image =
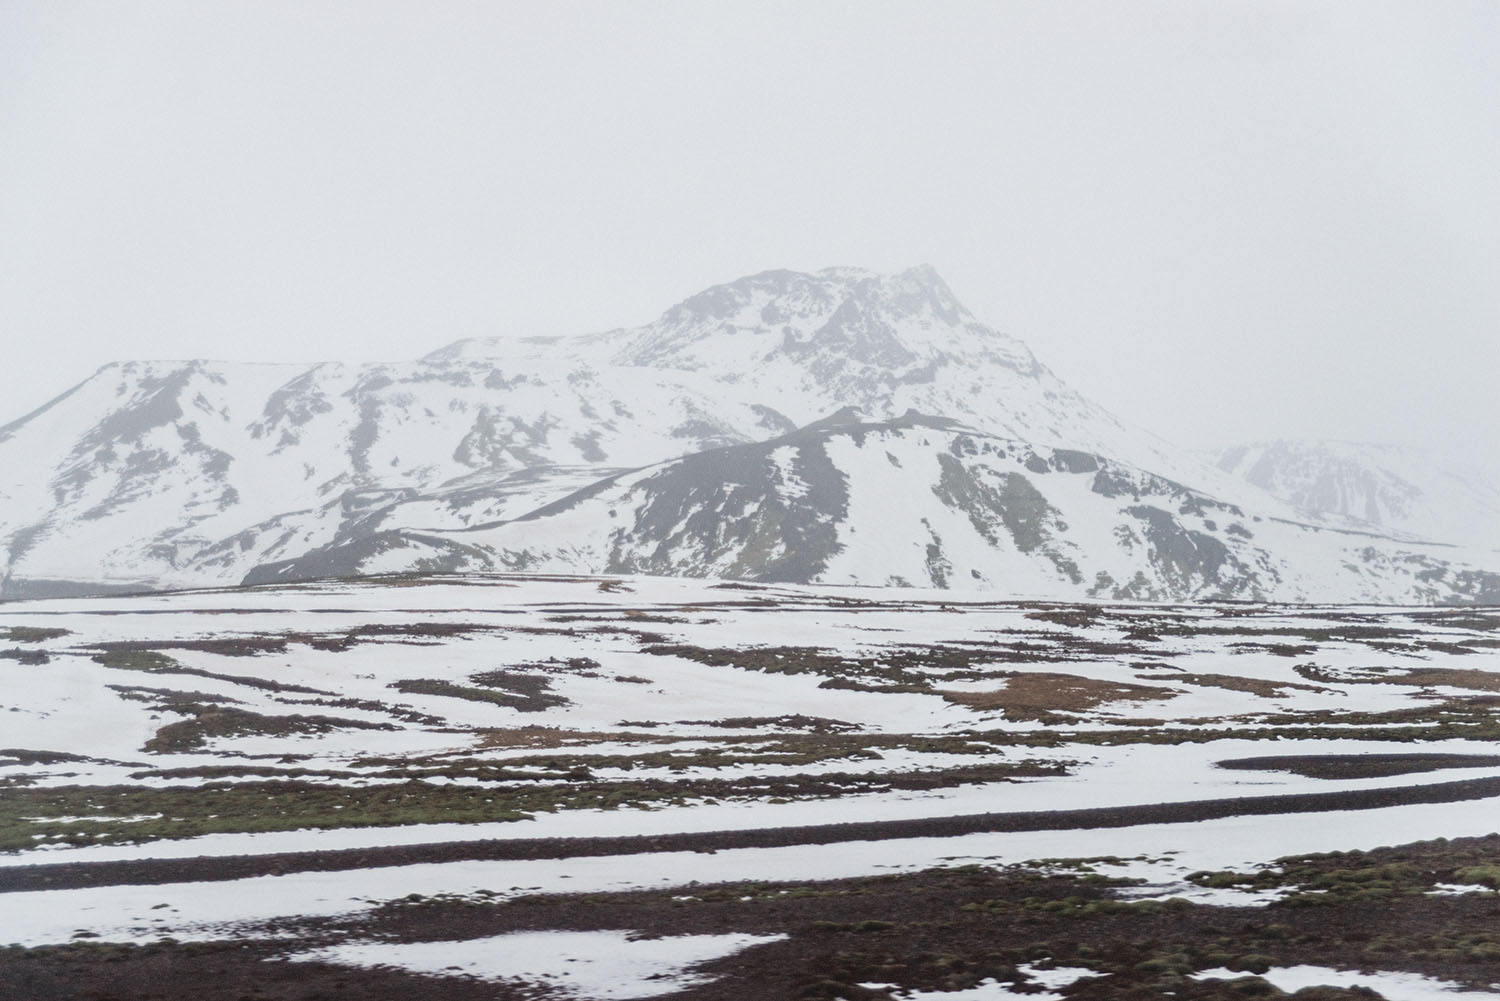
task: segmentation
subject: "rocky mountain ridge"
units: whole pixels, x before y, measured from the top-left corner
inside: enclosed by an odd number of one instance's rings
[[[1352,510],[1306,510],[1239,476],[1127,426],[1059,381],[1020,341],[975,320],[930,267],[884,276],[854,268],[764,272],[693,295],[645,326],[576,337],[460,341],[408,363],[315,366],[142,362],[111,365],[34,413],[0,429],[0,558],[5,562],[0,596],[214,584],[320,573],[362,573],[415,566],[518,566],[877,583],[939,583],[955,570],[998,590],[1167,598],[1255,596],[1301,600],[1348,593],[1362,600],[1473,600],[1488,588],[1482,565],[1459,550],[1418,546],[1421,534],[1355,520]],[[1155,542],[1149,524],[1093,491],[1082,506],[1044,492],[1012,457],[1074,454],[1152,487],[1173,522]],[[1211,527],[1180,522],[1182,503],[1225,505],[1307,529],[1252,555],[1217,517]],[[1174,571],[1182,532],[1193,546],[1251,561],[1238,576]],[[1321,533],[1364,539],[1371,556],[1309,556],[1309,539]],[[867,494],[887,504],[877,516],[839,508]],[[891,439],[884,468],[858,442]],[[1028,542],[1034,516],[1051,525],[1046,545]],[[964,454],[958,436],[980,449],[981,460]],[[1410,583],[1419,571],[1448,584]],[[1397,572],[1417,552],[1421,568]],[[989,553],[963,563],[954,553]],[[1116,531],[1139,536],[1125,548]]]
[[[247,582],[261,583],[408,570],[434,572],[545,571],[750,579],[759,581],[1001,589],[1034,597],[1085,597],[1115,600],[1267,600],[1316,593],[1334,601],[1423,603],[1500,600],[1500,577],[1455,561],[1449,547],[1390,540],[1365,532],[1265,516],[1139,469],[1088,452],[1032,445],[979,432],[950,420],[910,412],[898,420],[869,422],[850,410],[770,441],[723,447],[611,476],[519,518],[457,530],[364,534],[252,572]]]

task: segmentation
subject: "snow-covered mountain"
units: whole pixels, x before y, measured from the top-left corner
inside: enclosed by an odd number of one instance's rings
[[[1366,443],[1279,440],[1266,443],[1242,444],[1215,450],[1206,457],[1222,470],[1299,507],[1329,515],[1360,519],[1371,525],[1408,532],[1427,539],[1500,550],[1500,490],[1487,478],[1493,474],[1473,457],[1446,457],[1407,447]]]
[[[868,422],[847,411],[770,441],[712,449],[606,479],[518,519],[456,531],[380,533],[315,550],[297,559],[258,568],[249,579],[257,583],[416,569],[435,571],[548,571],[727,577],[765,581],[993,588],[1030,596],[1079,596],[1142,600],[1306,598],[1356,602],[1500,601],[1500,577],[1455,559],[1451,547],[1376,538],[1369,533],[1269,517],[1098,455],[984,434],[953,421],[911,413],[896,421]]]
[[[1344,510],[1305,511],[1121,421],[1064,385],[1018,340],[976,321],[930,267],[884,276],[853,268],[766,272],[696,294],[645,326],[577,337],[468,339],[404,364],[300,366],[148,361],[111,365],[34,413],[0,429],[0,594],[11,596],[126,587],[191,586],[296,575],[445,566],[526,565],[877,583],[937,581],[954,573],[1004,590],[1113,595],[1469,600],[1489,586],[1421,564],[1437,585],[1415,591],[1404,568],[1412,554],[1479,574],[1471,559],[1413,549],[1409,533],[1355,523]],[[1318,536],[1364,540],[1353,556],[1308,556]],[[1043,481],[1024,462],[1052,465],[1075,453],[1093,466]],[[1266,547],[1245,517],[1271,524],[1311,524]],[[1134,482],[1129,503],[1083,484],[1117,475]],[[781,466],[790,448],[813,466]],[[1230,531],[1234,524],[1256,535],[1254,548]],[[1163,510],[1173,525],[1128,508]],[[1035,518],[1047,539],[1032,543]],[[1191,561],[1187,548],[1216,554]]]

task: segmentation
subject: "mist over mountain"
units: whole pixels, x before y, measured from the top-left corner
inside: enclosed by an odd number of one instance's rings
[[[1360,519],[1372,525],[1409,532],[1424,538],[1476,544],[1488,549],[1500,549],[1500,491],[1488,477],[1494,475],[1477,456],[1442,456],[1438,452],[1391,445],[1334,441],[1281,440],[1223,447],[1206,455],[1217,467],[1293,504],[1321,513]]]
[[[1438,464],[1316,445],[1246,447],[1196,456],[1122,422],[1060,381],[1022,342],[977,320],[930,267],[887,276],[855,268],[763,272],[692,295],[646,326],[575,337],[464,339],[408,363],[307,366],[196,361],[114,363],[33,413],[0,428],[0,552],[4,597],[137,588],[199,586],[410,570],[566,570],[858,584],[984,587],[1013,593],[1165,600],[1215,598],[1416,602],[1500,601],[1493,524],[1500,494],[1481,484],[1463,488]]]

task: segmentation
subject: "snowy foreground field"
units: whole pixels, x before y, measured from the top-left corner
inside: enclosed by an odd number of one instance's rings
[[[1500,998],[1500,609],[1092,605],[1005,601],[959,592],[806,588],[674,580],[513,577],[412,578],[0,605],[0,998],[316,998],[1047,999],[1273,997]]]

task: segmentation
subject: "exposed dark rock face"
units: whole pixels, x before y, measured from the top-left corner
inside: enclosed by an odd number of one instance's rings
[[[723,576],[771,582],[802,582],[816,579],[839,547],[836,526],[848,512],[844,475],[833,465],[817,435],[794,435],[778,441],[793,451],[784,466],[763,446],[733,447],[692,455],[652,479],[630,527],[614,533],[607,571],[616,573],[689,574],[707,567],[722,567]]]

